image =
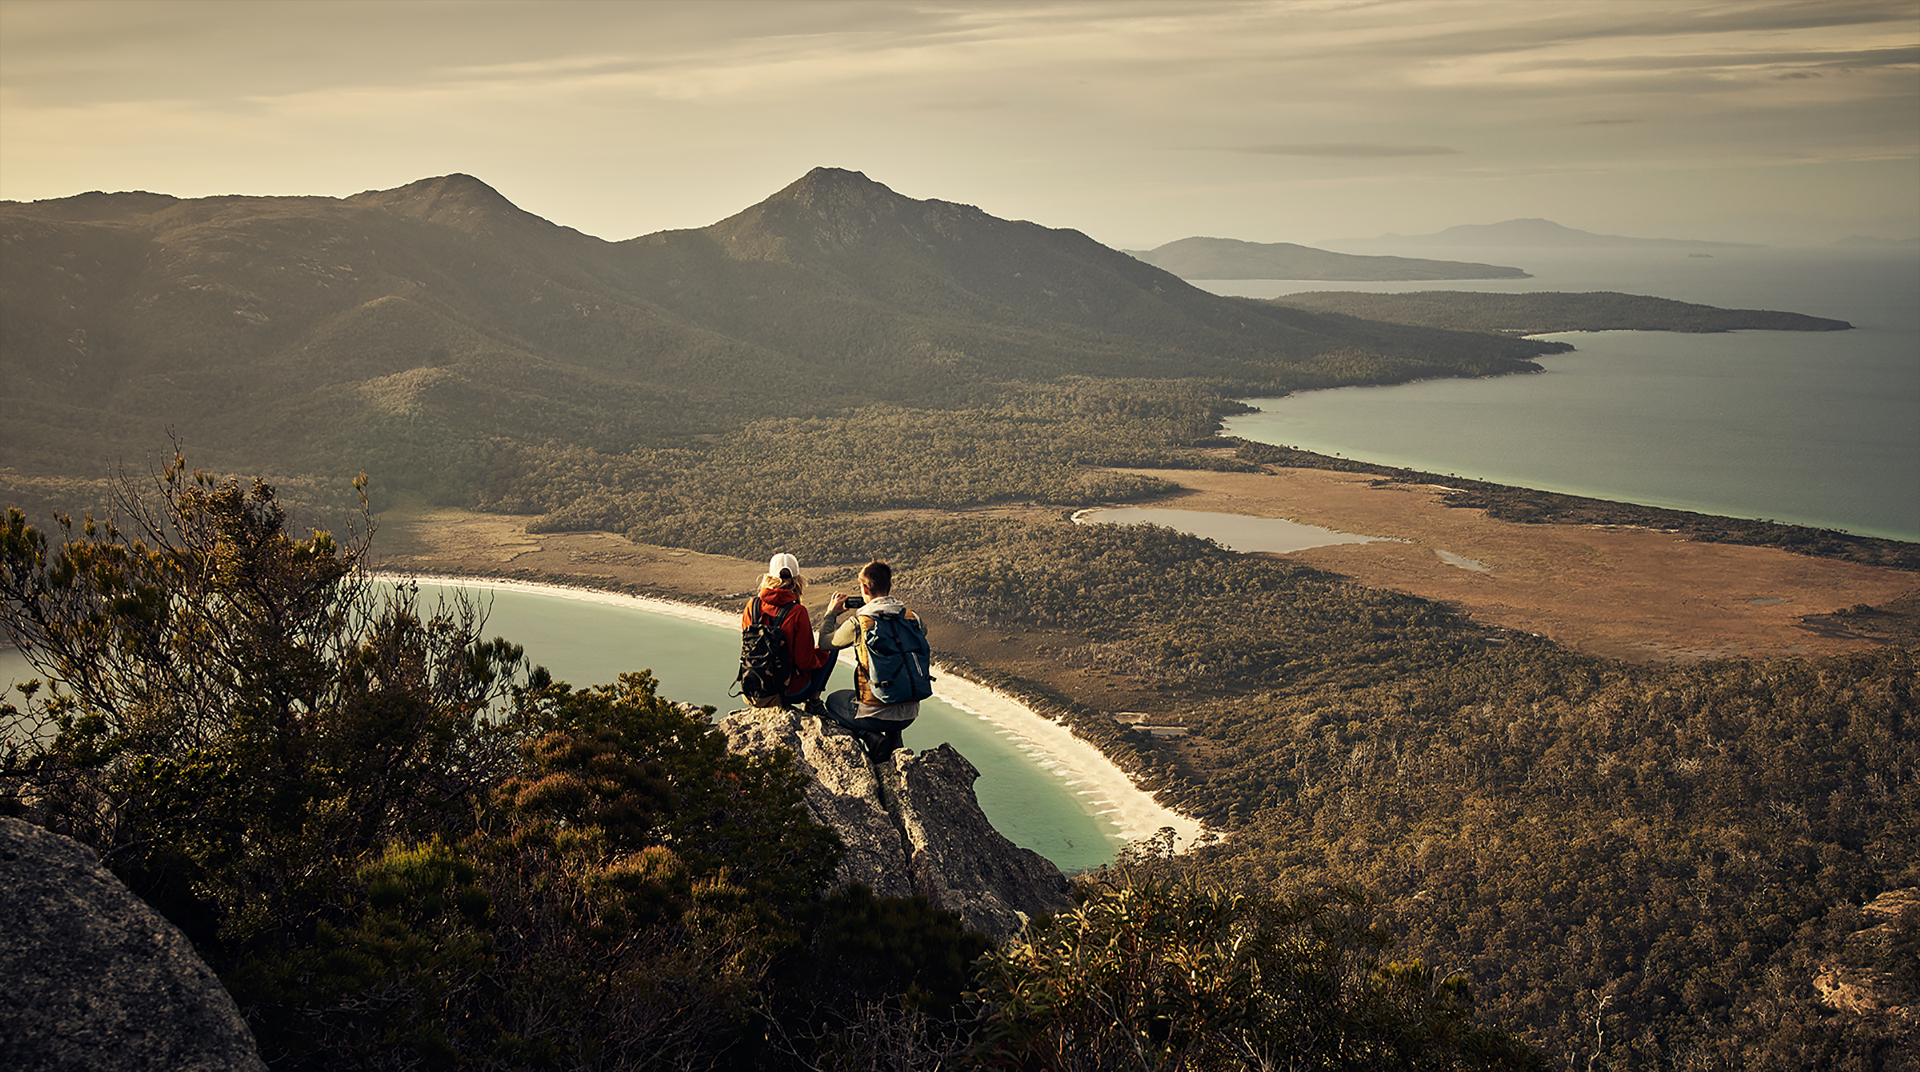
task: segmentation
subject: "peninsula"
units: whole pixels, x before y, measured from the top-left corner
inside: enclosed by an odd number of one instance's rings
[[[1604,235],[1568,227],[1541,218],[1521,218],[1491,224],[1459,225],[1436,233],[1419,235],[1388,234],[1372,238],[1342,239],[1325,244],[1364,247],[1414,246],[1576,248],[1757,248],[1753,244],[1667,238],[1644,238],[1616,235]]]
[[[1457,291],[1427,291],[1397,294],[1371,294],[1343,291],[1289,294],[1271,299],[1273,303],[1298,309],[1408,325],[1519,336],[1561,332],[1631,330],[1703,333],[1741,330],[1830,331],[1850,330],[1853,325],[1845,321],[1779,311],[1720,308],[1648,296],[1609,292],[1566,293],[1548,292],[1507,294]]]
[[[1145,251],[1127,250],[1128,254],[1188,280],[1284,279],[1338,281],[1442,280],[1463,279],[1532,278],[1520,268],[1466,262],[1399,257],[1344,254],[1291,243],[1257,243],[1223,238],[1189,237]]]

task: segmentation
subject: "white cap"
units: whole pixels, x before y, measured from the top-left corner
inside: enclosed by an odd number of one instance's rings
[[[767,571],[768,575],[778,578],[783,576],[783,570],[786,577],[796,577],[800,575],[800,566],[795,556],[789,553],[780,553],[773,556],[769,563]]]

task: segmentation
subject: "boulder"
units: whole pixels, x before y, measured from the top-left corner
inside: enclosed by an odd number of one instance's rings
[[[1033,914],[1062,912],[1075,905],[1069,883],[1056,866],[1034,851],[1015,846],[993,827],[982,812],[972,788],[980,773],[947,743],[919,755],[903,748],[878,765],[870,762],[857,740],[840,726],[781,709],[747,709],[730,713],[716,724],[735,753],[765,757],[781,747],[790,750],[808,780],[805,799],[814,818],[838,831],[847,848],[834,881],[839,889],[858,882],[885,898],[923,894],[934,904],[957,914],[966,925],[1001,943],[1017,935]]]
[[[92,849],[17,819],[0,818],[0,978],[6,981],[0,1014],[0,1068],[34,1072],[166,1069],[182,1072],[266,1069],[252,1035],[228,993],[181,932],[144,903],[102,866]]]
[[[1905,929],[1905,949],[1910,949],[1916,923],[1920,923],[1920,887],[1889,890],[1861,907],[1861,914],[1870,924],[1847,937],[1840,946],[1815,960],[1814,991],[1821,1003],[1839,1013],[1882,1023],[1909,1033],[1920,1031],[1920,1005],[1910,983],[1906,985],[1889,969],[1896,957],[1912,955],[1902,951],[1901,930]]]

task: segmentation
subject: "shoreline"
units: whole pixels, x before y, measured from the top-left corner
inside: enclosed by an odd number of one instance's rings
[[[1093,745],[1074,735],[1069,728],[1039,715],[1010,695],[971,680],[936,660],[934,665],[941,682],[936,697],[956,709],[995,726],[1044,771],[1063,781],[1077,796],[1091,798],[1084,802],[1090,815],[1111,825],[1120,841],[1138,841],[1170,826],[1175,832],[1175,846],[1188,848],[1208,832],[1202,823],[1161,805]],[[371,573],[378,580],[407,580],[458,587],[523,592],[633,608],[731,629],[735,627],[735,614],[698,605],[573,585],[502,578],[382,569]]]

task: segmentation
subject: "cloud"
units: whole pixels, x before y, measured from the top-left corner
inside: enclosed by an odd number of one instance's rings
[[[1710,5],[1680,6],[1664,0],[1606,0],[1602,2],[1518,5],[1486,0],[1389,0],[1373,9],[1381,18],[1363,40],[1368,53],[1440,59],[1553,49],[1563,51],[1606,51],[1612,41],[1627,52],[1662,51],[1669,41],[1709,41],[1729,56],[1789,37],[1807,40],[1858,40],[1878,36],[1909,40],[1914,16],[1908,0],[1819,0],[1815,2],[1736,0]]]
[[[917,110],[928,111],[985,111],[1007,108],[1010,102],[1005,100],[989,98],[967,99],[923,102],[914,106]]]
[[[1666,191],[1672,174],[1811,163],[1901,160],[1914,156],[1916,50],[1912,0],[1277,0],[785,0],[781,3],[302,0],[240,5],[221,0],[0,0],[0,197],[52,197],[107,184],[182,193],[347,191],[457,170],[477,174],[573,225],[612,235],[709,222],[820,163],[853,166],[926,195],[964,196],[1002,215],[1088,224],[1103,210],[1144,238],[1159,211],[1194,218],[1215,212],[1278,222],[1284,212],[1312,213],[1315,228],[1336,201],[1367,217],[1483,195],[1550,217],[1571,189],[1539,162],[1620,191]],[[1854,204],[1853,194],[1816,197],[1808,186],[1782,201],[1783,215],[1815,203]],[[1909,166],[1892,207],[1880,213],[1913,216]],[[1284,208],[1274,192],[1312,185],[1312,198]],[[1451,206],[1429,225],[1397,218],[1407,233],[1455,222]],[[1709,215],[1722,199],[1707,191],[1686,209]]]
[[[1890,69],[1905,71],[1920,65],[1920,47],[1852,50],[1792,51],[1760,51],[1692,54],[1620,55],[1587,59],[1558,57],[1551,61],[1552,66],[1625,71],[1707,70],[1794,66],[1863,71]]]
[[[1366,143],[1282,143],[1258,145],[1202,147],[1220,151],[1259,155],[1347,158],[1373,158],[1446,155],[1459,154],[1461,150],[1443,146],[1374,144]]]

